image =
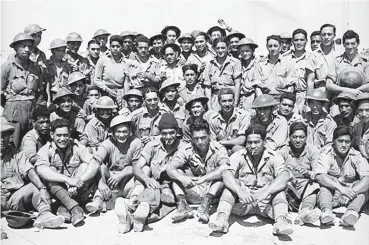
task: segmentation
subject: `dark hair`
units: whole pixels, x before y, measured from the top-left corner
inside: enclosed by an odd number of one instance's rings
[[[55,132],[56,129],[59,128],[67,127],[69,132],[70,132],[70,128],[69,121],[67,119],[61,118],[59,119],[54,120],[56,121],[51,122],[51,132]]]
[[[310,38],[311,40],[313,36],[320,36],[320,31],[313,31],[310,36]]]
[[[300,121],[297,121],[292,123],[289,130],[291,132],[288,134],[292,135],[295,131],[301,130],[304,131],[304,132],[307,137],[307,128],[306,124]]]
[[[190,127],[191,135],[194,131],[198,131],[205,130],[209,135],[210,133],[210,127],[208,123],[205,119],[201,118],[197,118],[193,120],[189,127]]]
[[[225,43],[228,48],[229,44],[229,43],[227,38],[222,36],[213,40],[212,45],[214,48],[216,47],[218,43]]]
[[[39,117],[45,117],[49,118],[50,116],[50,112],[47,107],[46,105],[37,105],[32,111],[31,115],[31,119],[34,121],[37,121]]]
[[[296,95],[293,93],[288,92],[284,92],[284,94],[283,92],[280,98],[280,102],[282,102],[283,99],[287,99],[293,101],[294,105],[296,101]]]
[[[210,38],[208,34],[204,32],[200,31],[202,32],[199,32],[195,38],[195,40],[198,36],[202,36],[206,39],[204,40],[208,42],[210,41]]]
[[[100,46],[100,43],[95,39],[93,39],[89,41],[87,47],[88,48],[89,48],[91,44],[96,44]]]
[[[333,140],[336,140],[338,137],[346,135],[349,135],[351,140],[352,140],[353,136],[349,127],[347,126],[339,126],[334,130],[333,135]]]
[[[246,139],[249,135],[254,134],[259,134],[261,136],[262,140],[265,140],[266,136],[266,131],[265,127],[264,127],[261,125],[256,124],[254,125],[250,125],[247,129],[245,133]]]
[[[188,70],[193,70],[197,76],[199,74],[198,67],[198,65],[196,64],[187,64],[183,66],[182,67],[183,74]]]
[[[234,89],[228,88],[221,88],[218,93],[218,101],[220,101],[222,95],[227,94],[232,94],[234,99],[235,96],[235,94],[233,90]]]
[[[344,33],[342,39],[344,44],[345,40],[355,38],[358,44],[360,43],[359,35],[355,32],[353,30],[349,30]]]
[[[307,37],[308,39],[307,32],[303,29],[297,29],[293,31],[292,35],[292,39],[293,41],[294,35],[299,34],[303,34],[307,40]]]
[[[268,43],[269,40],[274,40],[278,41],[279,44],[281,44],[281,36],[279,35],[271,35],[267,37],[266,42]]]
[[[91,86],[87,86],[87,88],[86,92],[88,93],[93,90],[97,90],[101,95],[101,91],[100,88],[95,85],[89,85]]]
[[[143,92],[143,96],[145,99],[145,95],[152,92],[157,94],[159,97],[159,92],[157,88],[155,87],[145,87],[142,92]]]
[[[336,27],[334,25],[330,24],[326,24],[322,25],[320,29],[320,34],[324,28],[328,27],[332,27],[333,29],[333,33],[335,36],[336,32]]]
[[[122,47],[123,45],[123,40],[121,36],[119,35],[114,35],[110,37],[109,43],[111,46],[112,42],[117,41]]]
[[[146,38],[148,37],[141,35],[143,36],[140,36],[135,39],[135,40],[137,46],[138,42],[144,42],[150,44],[150,42],[149,38]]]

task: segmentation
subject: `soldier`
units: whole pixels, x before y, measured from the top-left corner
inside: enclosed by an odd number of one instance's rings
[[[292,124],[293,123],[297,121],[303,121],[303,117],[300,114],[294,113],[294,111],[296,100],[296,95],[292,93],[286,92],[284,92],[281,96],[278,110],[278,114],[286,118],[288,125],[289,128]]]
[[[242,33],[236,31],[232,31],[234,32],[229,33],[227,37],[226,37],[228,41],[229,45],[229,53],[233,58],[240,59],[239,55],[240,55],[238,47],[240,46],[238,45],[241,39],[245,38],[245,35]]]
[[[201,76],[206,66],[206,63],[210,62],[214,57],[215,55],[209,51],[209,49],[207,45],[207,43],[209,40],[209,36],[204,32],[200,32],[193,38],[195,38],[194,45],[196,49],[196,51],[191,54],[188,58],[187,60],[187,64],[196,64],[198,67],[200,75],[200,81],[204,80],[203,79],[202,76]]]
[[[369,166],[368,162],[360,153],[351,147],[352,139],[352,135],[349,128],[345,126],[341,126],[334,129],[333,139],[333,143],[323,148],[317,161],[316,167],[313,171],[315,180],[322,186],[318,198],[318,204],[322,212],[320,219],[322,224],[328,225],[334,222],[335,216],[331,209],[337,206],[346,206],[347,210],[341,218],[340,223],[343,226],[354,226],[358,220],[360,211],[368,199],[369,175]]]
[[[101,96],[101,92],[100,89],[96,86],[95,85],[91,85],[89,86],[88,86],[86,91],[87,97],[82,109],[86,113],[87,117],[87,118],[85,119],[89,121],[92,117],[94,112],[93,110],[96,102]]]
[[[88,44],[87,48],[88,52],[87,59],[88,59],[91,70],[90,77],[89,81],[94,81],[94,78],[96,66],[97,62],[100,57],[101,49],[101,47],[98,41],[94,39],[88,42]],[[103,54],[105,54],[104,52]]]
[[[46,29],[41,27],[37,24],[30,24],[24,29],[24,33],[26,33],[30,35],[34,40],[33,48],[31,52],[30,59],[33,62],[37,65],[40,66],[41,70],[45,70],[46,68],[45,63],[46,65],[46,57],[45,53],[38,48],[38,47],[41,42],[42,36],[42,32],[46,31]]]
[[[337,125],[338,126],[347,126],[351,128],[355,125],[356,122],[358,122],[357,118],[355,116],[355,112],[353,107],[351,103],[355,100],[355,96],[352,94],[343,92],[338,95],[332,102],[339,106],[338,107],[340,112],[340,114],[339,114],[333,118]]]
[[[70,32],[66,38],[67,50],[65,58],[68,63],[71,67],[73,72],[74,71],[78,71],[82,73],[87,76],[91,73],[90,72],[89,61],[85,58],[78,54],[82,41],[83,41],[81,35],[75,32]]]
[[[184,81],[182,67],[183,66],[182,62],[180,62],[179,56],[181,52],[180,48],[177,44],[173,43],[167,43],[162,47],[161,52],[162,57],[164,57],[165,63],[161,65],[161,66],[158,71],[158,73],[156,77],[158,79],[162,82],[167,79],[171,78],[181,83],[181,88],[185,87],[184,86]]]
[[[192,52],[192,48],[194,44],[194,39],[190,33],[184,33],[183,35],[178,38],[178,42],[181,46],[182,50],[181,54],[181,58],[187,61],[188,57],[190,56]]]
[[[244,216],[248,214],[255,214],[263,217],[272,218],[275,222],[273,226],[273,234],[289,235],[293,232],[292,227],[287,220],[288,210],[288,204],[284,190],[291,177],[291,172],[285,165],[284,159],[276,152],[264,147],[266,132],[262,126],[258,125],[253,125],[248,128],[246,132],[246,148],[235,153],[230,157],[231,169],[226,169],[221,174],[225,187],[220,199],[215,218],[209,222],[209,227],[214,231],[227,233],[229,228],[228,220],[231,212],[239,216]]]
[[[356,150],[360,151],[363,156],[368,159],[369,159],[368,143],[369,127],[368,122],[367,124],[369,117],[369,93],[363,93],[358,96],[357,97],[352,104],[356,111],[359,121],[354,125],[353,132],[353,136],[352,145]]]
[[[178,27],[174,26],[167,26],[161,31],[162,35],[166,36],[166,44],[173,43],[175,43],[178,38],[179,38],[181,34],[181,30]]]
[[[251,108],[256,110],[256,116],[251,119],[251,125],[261,125],[266,128],[266,136],[264,140],[265,144],[265,147],[272,150],[276,150],[284,146],[287,141],[288,135],[288,124],[286,118],[274,112],[274,107],[279,104],[271,95],[263,94],[255,99],[253,103]]]
[[[133,42],[137,36],[132,33],[133,32],[128,31],[124,31],[120,33],[120,35],[122,38],[123,42],[122,51],[124,58],[129,59],[134,59],[135,55],[135,54],[133,51]],[[136,39],[136,43],[137,45],[137,41]]]
[[[225,38],[227,35],[226,36],[226,31],[222,28],[218,26],[214,26],[210,28],[207,32],[207,33],[210,38],[210,44],[214,45],[213,44],[214,40],[218,38],[223,37]]]
[[[293,35],[291,36],[288,32],[284,32],[280,34],[281,40],[281,50],[280,52],[282,56],[285,56],[290,55],[292,50],[291,50]]]
[[[162,59],[160,51],[163,46],[164,46],[166,38],[167,38],[166,36],[160,33],[156,33],[150,37],[150,45],[151,49],[150,50],[150,54],[154,55],[160,62]]]
[[[109,51],[108,47],[106,46],[108,42],[108,38],[111,34],[106,31],[107,30],[102,29],[98,29],[94,34],[93,39],[97,41],[99,43],[97,43],[100,47],[102,53],[104,54]]]
[[[310,38],[311,51],[313,51],[317,50],[320,46],[322,41],[320,33],[320,31],[315,31],[311,33]]]
[[[137,110],[141,108],[143,104],[143,96],[141,91],[137,89],[130,89],[123,97],[127,104],[127,107],[124,108],[118,112],[118,114],[127,116],[131,114],[132,112]]]
[[[70,74],[68,78],[67,88],[72,92],[75,94],[74,99],[74,103],[76,103],[78,107],[82,108],[86,98],[85,90],[87,83],[87,77],[80,72],[74,72]]]

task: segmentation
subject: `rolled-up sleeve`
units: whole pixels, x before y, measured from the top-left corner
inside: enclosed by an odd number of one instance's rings
[[[321,153],[317,160],[315,164],[312,164],[313,168],[313,173],[311,177],[313,179],[315,179],[316,175],[321,174],[328,174],[328,172],[331,166],[331,155],[330,157],[329,153],[321,152]]]
[[[49,153],[50,143],[47,143],[47,144],[40,148],[38,152],[37,153],[38,158],[35,164],[35,166],[37,166],[44,165],[49,166],[51,165],[49,157]]]
[[[93,155],[94,159],[95,159],[101,164],[105,162],[109,153],[111,152],[111,148],[112,146],[109,139],[103,141],[99,146],[96,153]]]
[[[235,79],[240,78],[240,77],[242,73],[242,67],[241,62],[237,59],[233,67],[233,71],[232,78]]]
[[[360,178],[361,180],[361,178],[369,176],[369,166],[368,162],[365,158],[360,155],[355,160],[354,164],[356,168],[356,170]]]
[[[103,56],[97,61],[95,69],[94,84],[98,87],[103,91],[104,91],[108,88],[104,81],[103,80],[103,76],[105,60],[104,56]]]

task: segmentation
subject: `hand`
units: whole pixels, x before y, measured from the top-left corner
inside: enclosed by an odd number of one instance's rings
[[[180,181],[183,185],[185,188],[189,189],[195,186],[196,184],[196,182],[198,178],[194,177],[187,176],[183,176]]]
[[[348,197],[344,196],[340,196],[338,200],[343,206],[347,206],[350,201],[350,199]]]
[[[98,188],[104,200],[109,200],[111,197],[111,190],[106,183],[105,183],[101,181],[100,182],[98,186]]]
[[[149,136],[145,136],[141,138],[141,142],[145,145],[152,140],[151,139]]]
[[[347,187],[344,187],[340,190],[339,190],[342,195],[347,197],[351,200],[352,200],[357,197],[358,194],[351,188]]]
[[[146,187],[156,189],[160,187],[158,186],[160,186],[158,182],[152,178],[147,178],[144,180]]]
[[[260,201],[265,200],[268,196],[269,194],[264,190],[259,190],[261,191],[257,191],[252,194],[253,200],[254,200],[253,204],[254,206],[258,204]]]
[[[221,28],[226,30],[230,31],[233,29],[223,20],[225,19],[218,19],[218,23]]]
[[[107,181],[107,183],[111,189],[115,189],[116,187],[122,179],[122,178],[123,177],[118,174],[112,174],[110,178]]]
[[[198,178],[195,182],[196,185],[199,185],[207,181],[206,180],[204,177],[205,176],[200,176],[202,177],[198,177]]]
[[[12,170],[8,168],[4,169],[4,167],[1,172],[1,178],[2,180],[13,176],[14,174]]]
[[[77,194],[77,188],[75,187],[69,187],[68,190],[69,195],[72,196],[76,196]]]
[[[42,202],[46,203],[44,204],[49,204],[50,206],[51,202],[51,199],[49,194],[47,190],[42,188],[39,192],[39,199],[37,205],[38,205]]]
[[[82,188],[84,184],[84,182],[79,178],[68,178],[67,183],[69,186],[73,187]]]
[[[353,94],[357,97],[358,95],[362,94],[362,91],[361,91],[357,89],[350,88],[348,92],[352,93]]]
[[[186,64],[186,60],[182,58],[180,58],[178,62],[178,65],[182,66]]]
[[[310,177],[309,170],[303,166],[296,166],[295,169],[296,172],[301,175],[305,177]]]
[[[237,194],[241,203],[244,204],[249,204],[253,202],[254,200],[254,199],[250,191],[240,190],[241,191]]]

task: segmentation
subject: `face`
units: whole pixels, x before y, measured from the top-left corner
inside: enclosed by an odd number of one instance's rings
[[[211,34],[211,39],[214,40],[217,38],[220,38],[222,35],[220,31],[213,31]]]
[[[221,109],[222,112],[229,113],[233,111],[234,107],[234,95],[232,94],[223,94],[220,99],[219,102]]]
[[[124,37],[123,42],[123,50],[127,51],[131,51],[132,50],[133,38],[130,36],[126,36],[128,37]]]
[[[195,42],[195,46],[196,48],[199,52],[203,52],[206,48],[206,40],[204,36],[200,35],[196,37]]]
[[[193,131],[192,134],[192,142],[195,147],[201,152],[203,152],[207,151],[210,143],[210,137],[209,133],[205,130],[201,130],[197,131]]]
[[[67,87],[69,87],[69,88],[75,95],[80,96],[84,93],[85,85],[83,80],[78,80],[80,81],[75,82]]]
[[[291,44],[291,40],[289,39],[281,39],[281,51],[284,53],[290,50]]]
[[[156,53],[159,53],[160,51],[160,50],[164,44],[163,40],[160,38],[158,38],[154,40],[152,44],[152,46]]]
[[[50,121],[49,117],[42,117],[44,116],[36,118],[38,119],[34,123],[34,127],[39,134],[44,135],[48,135],[50,132]]]
[[[246,60],[251,60],[254,55],[254,51],[252,47],[248,45],[242,45],[239,49],[239,54],[240,52],[241,59]]]
[[[341,100],[338,104],[339,110],[341,115],[345,118],[346,118],[352,115],[353,111],[353,110],[351,106],[349,101],[347,101]]]
[[[176,32],[172,30],[168,30],[166,35],[167,37],[167,43],[175,43],[175,42],[177,38]]]
[[[20,41],[20,42],[16,44],[15,48],[17,56],[18,56],[23,59],[29,59],[31,52],[33,48],[33,44],[32,41]]]
[[[302,149],[306,144],[306,137],[307,139],[305,132],[302,130],[296,130],[295,132],[290,135],[290,144],[296,149]]]
[[[54,142],[58,148],[63,149],[67,147],[69,143],[70,137],[70,133],[68,128],[66,127],[60,127],[62,128],[58,128],[53,132],[52,132],[51,136]]]
[[[228,54],[228,48],[226,43],[224,42],[218,42],[215,48],[216,52],[218,57],[223,58],[221,57],[226,57]]]
[[[77,53],[81,45],[81,42],[79,41],[69,41],[71,42],[67,42],[67,46],[70,51],[70,52],[75,53]]]
[[[87,97],[90,98],[95,98],[96,100],[100,98],[101,96],[100,92],[97,90],[90,90],[88,93]]]
[[[316,116],[318,116],[322,114],[323,112],[324,103],[323,101],[309,100],[308,99],[308,104],[311,110],[311,113]]]
[[[279,54],[281,49],[281,45],[280,44],[277,40],[271,39],[267,42],[267,47],[269,54],[269,55],[274,56],[280,55]]]
[[[164,53],[164,57],[167,63],[169,64],[173,64],[177,61],[178,57],[178,52],[177,52],[170,47],[169,47],[165,49]]]
[[[203,116],[205,112],[205,108],[203,104],[199,101],[196,101],[192,103],[191,108],[191,114],[195,117],[199,117]]]
[[[349,135],[343,135],[334,140],[333,144],[334,148],[339,155],[342,156],[346,156],[346,155],[350,149],[351,145],[351,139]]]
[[[109,120],[113,115],[113,109],[108,109],[96,108],[96,113],[99,119],[105,120]]]
[[[251,134],[247,136],[246,141],[246,149],[249,155],[250,154],[252,156],[258,156],[262,154],[264,147],[264,142],[260,134]]]
[[[100,46],[105,47],[107,43],[108,39],[108,36],[106,35],[102,35],[98,36],[95,38],[97,42],[98,41],[100,44]]]
[[[100,52],[100,45],[98,44],[90,44],[89,48],[88,49],[89,55],[94,58],[99,58]]]
[[[176,98],[178,91],[177,93],[177,88],[174,86],[170,86],[165,89],[164,96],[165,100],[170,101],[176,100],[174,99]]]
[[[185,52],[191,52],[192,50],[192,48],[193,44],[191,40],[187,39],[183,39],[183,41],[181,43],[182,50]]]
[[[142,104],[142,99],[135,96],[130,96],[132,97],[129,97],[127,101],[127,105],[130,110],[130,111],[134,111],[140,108],[141,108]]]
[[[174,129],[164,129],[160,131],[161,137],[161,139],[165,142],[163,143],[167,146],[173,145],[177,137],[177,131]]]
[[[190,70],[186,70],[184,74],[184,78],[186,82],[186,85],[192,85],[196,83],[197,79],[197,75],[195,71],[188,69]]]
[[[313,51],[318,49],[322,41],[322,40],[320,35],[314,35],[316,36],[312,36],[311,39],[311,50]]]
[[[294,48],[296,51],[304,51],[306,46],[307,40],[304,34],[300,33],[296,34],[295,34],[293,38],[293,42]]]
[[[333,27],[326,27],[321,30],[322,45],[323,44],[325,46],[333,45],[335,36]]]
[[[54,57],[58,60],[62,60],[66,52],[66,47],[61,47],[53,49],[52,48],[52,53]]]
[[[34,41],[34,47],[36,47],[40,44],[42,37],[42,32],[40,32],[30,35],[33,37]]]
[[[273,107],[262,107],[264,108],[260,108],[256,109],[256,112],[258,116],[261,121],[261,122],[265,123],[270,121],[273,109]]]
[[[356,38],[351,38],[353,39],[346,39],[344,43],[343,44],[343,45],[345,49],[346,54],[351,55],[353,55],[357,53],[359,43],[357,42]]]
[[[146,57],[148,55],[149,51],[149,44],[145,42],[138,42],[137,45],[137,54],[141,57]]]
[[[123,143],[126,142],[127,139],[130,134],[130,125],[128,123],[125,123],[118,125],[114,127],[113,131],[114,137],[119,143]]]
[[[72,107],[73,100],[72,99],[70,96],[65,96],[61,98],[60,98],[58,102],[58,104],[60,108],[63,112],[68,113],[71,111]]]
[[[1,143],[1,151],[4,151],[7,147],[9,144],[11,137],[13,133],[13,131],[8,131],[7,132],[3,132],[1,133],[1,137],[0,141]]]
[[[233,51],[238,51],[238,46],[237,46],[240,40],[238,37],[232,37],[230,40],[229,45],[230,43],[230,49]]]
[[[367,121],[369,118],[369,100],[364,100],[360,102],[359,103],[357,110],[357,114],[360,120],[365,121]]]
[[[110,47],[112,55],[115,56],[120,55],[122,51],[122,47],[120,43],[118,41],[114,41],[110,43]]]
[[[158,94],[154,92],[150,92],[145,94],[145,103],[147,108],[151,110],[156,110],[158,107],[159,97],[158,99]]]
[[[285,98],[280,102],[279,113],[280,115],[285,116],[289,116],[293,114],[294,102],[291,100]]]

